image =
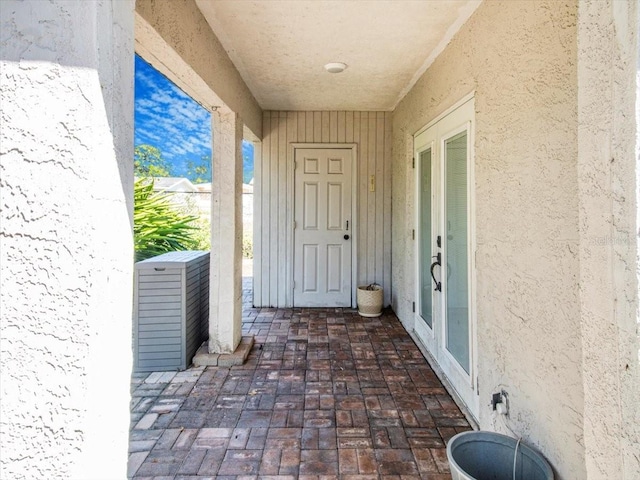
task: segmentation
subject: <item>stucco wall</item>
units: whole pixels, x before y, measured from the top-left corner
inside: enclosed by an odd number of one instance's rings
[[[394,112],[393,215],[393,306],[408,329],[413,327],[415,245],[409,240],[415,212],[415,184],[411,168],[412,134],[466,94],[475,90],[475,186],[477,250],[477,331],[480,397],[480,427],[518,436],[537,447],[550,460],[560,479],[636,479],[640,468],[640,392],[638,318],[638,176],[637,123],[634,112],[637,81],[639,11],[635,2],[601,1],[567,2],[544,1],[526,2],[484,2]],[[510,414],[506,421],[495,417],[488,405],[491,393],[503,388],[509,393]]]
[[[242,180],[242,124],[237,113],[224,114],[215,111],[212,116],[213,144],[213,173],[211,195],[211,243],[209,305],[209,336],[208,345],[209,353],[222,354],[233,353],[240,343],[242,335]]]
[[[126,478],[129,394],[128,390],[131,367],[131,322],[133,253],[131,224],[133,172],[133,0],[52,2],[3,0],[0,7],[1,25],[0,89],[1,93],[0,190],[0,308],[2,313],[0,343],[0,479],[38,478]]]
[[[640,371],[639,367],[637,253],[638,242],[637,195],[639,162],[634,142],[637,132],[635,105],[639,15],[637,2],[595,1],[578,3],[578,152],[580,293],[584,400],[584,436],[587,478],[608,478],[635,479],[640,476]]]
[[[584,478],[585,469],[582,427],[583,394],[581,328],[578,283],[579,279],[577,147],[576,23],[577,7],[575,2],[541,1],[489,1],[482,4],[459,33],[398,106],[393,116],[393,307],[409,330],[414,326],[411,303],[415,298],[415,246],[411,238],[415,215],[415,179],[411,168],[412,134],[471,91],[475,91],[475,190],[477,250],[477,331],[480,396],[479,427],[510,434],[508,428],[541,451],[555,467],[561,479]],[[506,423],[491,412],[490,395],[502,388],[510,394],[510,416]]]

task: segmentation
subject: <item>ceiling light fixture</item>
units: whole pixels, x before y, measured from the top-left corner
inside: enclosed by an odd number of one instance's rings
[[[340,73],[344,71],[347,67],[348,66],[344,63],[338,62],[330,62],[332,63],[327,63],[324,67],[327,72],[331,73]]]

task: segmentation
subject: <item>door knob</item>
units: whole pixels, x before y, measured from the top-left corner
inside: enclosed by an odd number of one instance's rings
[[[345,234],[344,237],[345,240],[349,240],[350,236],[347,234]]]

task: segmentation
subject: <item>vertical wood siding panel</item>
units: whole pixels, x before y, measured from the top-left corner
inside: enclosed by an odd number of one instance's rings
[[[270,262],[271,240],[270,234],[271,228],[270,222],[271,216],[270,188],[271,166],[271,139],[272,135],[271,118],[271,112],[268,111],[264,113],[263,139],[263,145],[262,152],[263,156],[262,169],[262,176],[261,183],[263,187],[262,198],[262,210],[263,216],[261,236],[262,240],[261,256],[262,260],[261,267],[261,281],[262,283],[261,306],[269,306],[270,296]]]
[[[368,112],[360,112],[360,146],[361,154],[359,166],[360,176],[360,184],[359,217],[360,222],[359,229],[359,257],[360,255],[359,269],[361,273],[361,280],[359,283],[364,285],[373,281],[369,278],[368,265],[368,238],[370,233],[368,227],[368,183],[369,179],[368,160],[369,151],[368,132]]]
[[[290,304],[291,267],[293,260],[294,232],[289,228],[295,206],[292,202],[294,185],[290,181],[293,165],[293,153],[290,147],[291,142],[324,143],[356,143],[358,147],[357,215],[358,227],[358,285],[376,281],[385,287],[385,304],[390,304],[391,200],[391,114],[383,112],[328,112],[265,112],[263,123],[265,134],[261,149],[260,161],[256,160],[256,177],[261,179],[256,192],[260,200],[255,213],[261,217],[255,224],[255,228],[260,229],[256,246],[256,276],[255,281],[256,303],[265,306],[281,306]],[[369,175],[375,175],[375,192],[369,192]]]
[[[286,112],[280,112],[278,124],[278,157],[279,161],[278,184],[278,202],[277,223],[278,227],[277,234],[278,241],[277,250],[277,263],[271,267],[277,272],[277,280],[278,286],[276,300],[276,306],[280,307],[285,305],[285,295],[287,286],[285,282],[286,276],[286,266],[290,263],[286,255],[287,241],[287,218],[288,212],[287,208],[288,202],[287,195],[288,175],[287,177],[288,159],[287,155],[288,137],[288,125],[291,123]]]
[[[310,143],[314,141],[314,112],[306,112],[305,117],[305,127],[306,129],[305,142]]]
[[[272,112],[271,121],[272,125],[271,136],[271,161],[270,184],[270,201],[271,207],[270,212],[271,216],[270,221],[270,235],[271,239],[270,250],[270,258],[269,279],[270,287],[269,306],[276,306],[277,302],[278,284],[278,273],[277,268],[278,256],[278,191],[279,157],[278,158],[279,150],[279,112]]]
[[[353,127],[354,112],[349,111],[345,113],[345,142],[350,143],[354,142],[354,125]]]
[[[337,112],[337,142],[340,143],[345,143],[345,112],[343,111],[339,111],[341,112]]]
[[[306,142],[306,125],[305,127],[306,120],[306,116],[305,112],[297,112],[297,142]]]
[[[288,146],[292,143],[300,142],[299,129],[298,125],[300,121],[299,118],[304,115],[299,115],[299,112],[293,111],[288,111],[287,114],[287,146]],[[287,158],[290,159],[292,158],[289,147],[287,150]]]
[[[287,117],[287,125],[285,149],[286,167],[286,174],[282,188],[285,193],[286,204],[285,209],[282,215],[284,222],[285,243],[283,254],[280,260],[284,272],[283,281],[283,287],[280,292],[282,296],[280,304],[282,307],[290,305],[292,301],[291,294],[291,287],[293,279],[291,277],[291,265],[293,261],[293,233],[291,227],[293,219],[293,211],[295,207],[293,203],[293,192],[294,186],[291,182],[293,167],[293,152],[289,145],[299,141],[298,116],[304,116],[294,112],[288,112]]]
[[[318,143],[322,143],[322,112],[313,112],[313,130],[314,128],[313,142]]]
[[[253,208],[253,285],[253,305],[261,305],[262,299],[262,257],[261,253],[262,247],[262,223],[263,219],[262,204],[262,192],[263,188],[261,183],[263,175],[262,163],[263,159],[262,152],[263,142],[254,142],[254,186],[253,199],[254,203]],[[267,131],[265,128],[264,114],[263,115],[263,132]]]
[[[321,142],[326,143],[330,141],[330,112],[324,110],[321,114],[321,124],[322,128],[321,133]]]
[[[353,268],[356,268],[356,280],[357,286],[361,284],[361,278],[362,252],[361,248],[362,240],[362,230],[360,224],[360,208],[362,195],[361,192],[361,179],[362,175],[361,170],[361,163],[362,153],[360,143],[360,112],[352,112],[352,125],[351,129],[353,136],[351,141],[357,145],[357,156],[354,161],[357,163],[357,174],[358,176],[356,182],[356,214],[354,219],[357,223],[356,225],[358,234],[357,235],[357,265]]]
[[[384,125],[384,180],[383,223],[384,221],[384,248],[383,252],[384,266],[383,282],[384,284],[384,305],[389,305],[391,302],[391,292],[392,288],[391,281],[391,271],[392,267],[391,250],[391,239],[392,197],[391,161],[392,155],[392,116],[391,112],[385,112]]]
[[[367,205],[368,219],[367,271],[370,283],[376,281],[375,274],[376,242],[376,238],[381,232],[376,231],[376,220],[375,209],[376,205],[375,198],[378,191],[372,192],[368,189]],[[368,181],[370,182],[370,177],[376,173],[375,165],[376,159],[375,151],[376,147],[376,112],[369,112],[368,121]],[[377,182],[377,178],[374,180]]]
[[[383,221],[384,199],[385,192],[384,187],[385,180],[384,173],[384,112],[377,112],[375,120],[376,122],[376,146],[375,171],[376,178],[375,207],[375,223],[376,227],[375,242],[375,274],[376,282],[383,286],[383,255],[385,226]]]
[[[338,142],[338,111],[331,111],[329,114],[329,140],[332,144]]]
[[[288,112],[283,111],[279,111],[278,134],[278,159],[279,163],[278,186],[278,231],[277,235],[278,241],[278,255],[277,262],[273,267],[277,270],[278,288],[276,302],[276,306],[282,306],[282,302],[286,289],[285,281],[286,269],[286,265],[289,261],[284,261],[286,250],[286,244],[287,196],[286,198],[288,180],[286,175],[287,173],[287,152],[288,140],[287,136]]]

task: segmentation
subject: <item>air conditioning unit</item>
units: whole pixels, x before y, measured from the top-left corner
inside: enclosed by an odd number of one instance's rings
[[[184,251],[167,253],[135,263],[133,348],[134,352],[134,371],[141,372],[183,370],[189,367],[196,352],[203,342],[208,339],[209,299],[209,273],[210,253],[203,251]]]

